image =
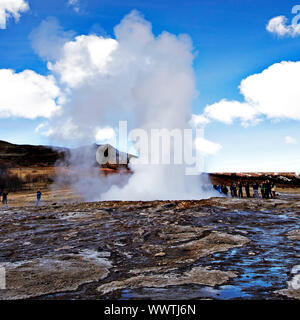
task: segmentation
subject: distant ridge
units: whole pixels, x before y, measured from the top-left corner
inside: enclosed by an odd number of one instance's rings
[[[54,148],[47,146],[21,145],[14,144],[4,141],[0,140],[0,164],[4,164],[10,167],[16,167],[39,166],[53,166],[58,159],[63,159],[66,155],[68,153],[68,149],[64,148]]]
[[[15,144],[0,140],[0,164],[4,165],[11,168],[30,167],[52,167],[59,163],[62,166],[69,166],[69,162],[71,151],[67,148],[46,146],[40,145],[36,146],[27,144],[21,145]],[[86,150],[92,151],[90,156],[95,162],[94,166],[98,166],[95,155],[97,148],[102,145],[94,144],[93,145],[74,148],[74,153],[78,152],[78,159],[82,157],[81,161],[83,161],[87,154]],[[120,152],[110,145],[106,145],[110,152],[115,151],[118,159],[119,155],[123,154],[127,157],[129,163],[129,158],[136,157],[132,155]],[[127,167],[127,165],[122,165],[110,164],[108,162],[100,167],[104,167],[102,168],[118,169],[122,167]]]
[[[59,147],[43,146],[41,145],[37,146],[25,144],[26,145],[19,145],[0,140],[0,166],[4,165],[10,168],[17,168],[44,167],[46,168],[53,167],[58,163],[62,166],[69,166],[70,149]],[[223,172],[221,173],[208,173],[209,176],[213,184],[226,184],[228,185],[239,180],[251,182],[256,181],[260,182],[266,179],[270,179],[279,185],[296,186],[300,186],[300,176],[295,172],[243,172],[233,173]],[[87,148],[95,152],[91,152],[91,156],[95,162],[94,166],[98,166],[94,155],[100,145],[94,143],[93,145],[80,147],[73,150],[76,151],[82,151],[77,153],[84,158],[80,161],[84,161],[85,152],[84,149]],[[101,166],[103,168],[110,169],[114,172],[119,169],[125,167],[128,169],[128,165],[119,165],[107,163]],[[106,145],[109,150],[112,151],[116,150],[117,158],[120,152],[110,145]],[[128,160],[134,156],[127,153]]]

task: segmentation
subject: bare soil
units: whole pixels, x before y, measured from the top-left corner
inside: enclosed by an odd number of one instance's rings
[[[83,203],[79,197],[66,189],[53,191],[43,190],[43,205],[34,206],[35,192],[11,194],[9,198],[9,206],[0,208],[0,265],[6,269],[6,290],[0,290],[0,299],[223,299],[299,299],[299,260],[300,200],[299,193],[283,193],[276,199],[264,200],[260,199],[214,198],[196,201],[164,201],[136,202],[116,201]]]

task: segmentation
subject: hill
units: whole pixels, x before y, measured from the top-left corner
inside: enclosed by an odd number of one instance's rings
[[[68,168],[75,155],[76,161],[82,162],[88,161],[96,167],[98,166],[105,170],[107,174],[117,172],[120,168],[129,170],[128,164],[133,155],[120,152],[110,145],[102,145],[94,144],[91,146],[85,146],[73,149],[59,147],[26,145],[19,145],[0,140],[0,172],[4,168],[9,169],[10,173],[26,181],[45,180],[51,182],[51,178],[55,173],[55,166],[59,166],[64,168]],[[275,172],[256,172],[252,173],[209,173],[212,184],[224,184],[229,185],[233,182],[239,181],[252,183],[255,181],[260,183],[264,180],[269,179],[276,183],[278,186],[287,187],[300,187],[300,176],[294,172],[277,173]],[[95,152],[99,146],[103,146],[104,153],[116,152],[118,163],[118,159],[125,156],[127,159],[127,165],[122,165],[110,163],[109,159],[100,166],[96,161]]]
[[[10,168],[43,167],[64,166],[68,167],[73,158],[71,157],[76,157],[76,161],[81,162],[85,161],[94,162],[94,166],[98,166],[95,155],[97,150],[100,146],[104,147],[104,153],[110,154],[114,152],[116,153],[117,164],[120,157],[127,159],[127,165],[131,157],[136,157],[132,155],[120,152],[110,145],[108,144],[104,145],[94,144],[90,146],[85,146],[77,148],[71,149],[59,147],[26,145],[19,145],[0,140],[0,165]],[[120,167],[124,167],[124,165],[116,165],[106,160],[101,167],[105,168],[116,169]]]
[[[0,164],[6,166],[10,168],[27,167],[32,167],[36,166],[41,167],[45,167],[54,166],[58,159],[65,160],[69,154],[69,150],[65,148],[61,148],[45,146],[24,145],[20,145],[14,144],[0,140]]]

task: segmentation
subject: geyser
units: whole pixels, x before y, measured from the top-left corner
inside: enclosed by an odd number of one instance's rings
[[[153,34],[151,24],[136,11],[132,11],[114,29],[115,37],[105,37],[94,35],[82,35],[64,43],[55,59],[48,63],[48,67],[56,77],[65,93],[62,109],[49,122],[51,138],[55,141],[77,144],[92,144],[100,128],[109,127],[115,129],[116,137],[121,133],[117,130],[118,121],[127,120],[128,130],[137,128],[149,132],[154,129],[181,130],[188,129],[191,116],[191,104],[197,93],[195,87],[195,78],[193,68],[193,49],[191,39],[186,35],[175,35],[164,31],[157,36]],[[151,164],[145,165],[137,164],[137,159],[132,159],[130,166],[133,173],[127,180],[125,185],[116,185],[118,179],[98,176],[94,173],[88,174],[90,167],[95,160],[96,154],[93,159],[81,164],[77,161],[72,162],[76,157],[71,157],[71,163],[76,169],[77,180],[73,186],[90,200],[106,200],[111,199],[130,200],[177,199],[196,199],[208,197],[214,193],[211,189],[203,190],[203,181],[201,182],[200,175],[186,176],[185,164]],[[149,148],[149,153],[152,158],[153,154],[155,148]],[[38,39],[34,39],[37,47]],[[134,144],[129,144],[133,149]],[[173,142],[170,149],[174,148]]]

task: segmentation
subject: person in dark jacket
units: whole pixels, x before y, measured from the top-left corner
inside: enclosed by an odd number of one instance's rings
[[[258,198],[259,197],[258,188],[259,190],[259,186],[255,181],[252,186],[253,190],[253,196],[254,198]]]
[[[230,188],[231,196],[234,197],[234,188],[233,183],[231,183]]]
[[[246,195],[249,199],[250,197],[250,186],[248,182],[247,182],[245,186]]]
[[[266,198],[266,181],[264,181],[261,186],[261,192],[262,198]]]
[[[3,205],[7,205],[7,202],[8,192],[4,191],[2,193],[2,203]]]
[[[221,189],[222,193],[226,195],[227,196],[228,195],[228,191],[229,191],[226,185],[222,185]]]
[[[37,191],[37,200],[36,204],[37,206],[40,202],[42,194],[41,191]]]
[[[232,198],[233,197],[237,197],[237,186],[235,182],[234,181],[231,185]]]
[[[271,197],[271,183],[268,179],[265,184],[265,198],[268,199]]]
[[[243,198],[243,186],[241,182],[239,182],[238,187],[238,196],[241,198]]]

